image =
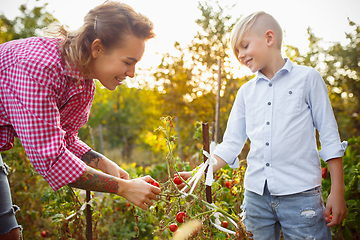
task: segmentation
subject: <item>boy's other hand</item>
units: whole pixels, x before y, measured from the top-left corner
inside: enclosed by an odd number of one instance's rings
[[[334,192],[333,194],[332,190],[327,200],[327,202],[326,207],[324,211],[325,219],[328,223],[327,226],[330,227],[335,226],[341,224],[344,219],[346,218],[347,214],[347,208],[346,203],[344,198],[344,194]]]

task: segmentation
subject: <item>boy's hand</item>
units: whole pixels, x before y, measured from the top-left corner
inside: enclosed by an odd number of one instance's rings
[[[330,227],[341,224],[341,223],[347,215],[347,208],[344,196],[345,189],[343,177],[343,170],[342,159],[341,157],[335,158],[327,160],[329,168],[331,177],[331,191],[327,201],[326,207],[324,213],[325,219],[328,223],[327,226]],[[332,213],[332,218],[330,217]]]
[[[341,224],[344,219],[346,218],[347,214],[347,208],[344,197],[344,194],[334,192],[331,192],[327,200],[325,211],[324,210],[325,220],[328,222],[327,226],[330,227]]]

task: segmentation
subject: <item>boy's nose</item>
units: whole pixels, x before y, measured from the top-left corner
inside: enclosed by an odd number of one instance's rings
[[[245,57],[245,53],[240,51],[239,50],[238,58],[240,59]]]

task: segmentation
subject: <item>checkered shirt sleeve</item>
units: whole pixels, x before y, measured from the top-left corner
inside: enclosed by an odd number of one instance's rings
[[[32,164],[38,173],[42,175],[55,191],[67,184],[75,181],[84,173],[86,165],[79,157],[91,149],[77,137],[78,130],[87,122],[94,94],[95,85],[93,80],[75,79],[81,74],[68,71],[60,56],[59,39],[43,38],[27,38],[29,39],[16,40],[0,45],[0,150],[4,151],[12,147],[14,136],[18,136]]]

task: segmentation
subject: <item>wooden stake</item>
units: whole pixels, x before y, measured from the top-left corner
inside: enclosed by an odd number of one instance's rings
[[[209,131],[209,127],[208,123],[204,123],[202,124],[203,140],[203,150],[208,152],[209,154],[210,152],[210,142]],[[207,186],[205,187],[206,195],[206,199],[208,203],[212,203],[212,199],[211,186]],[[205,170],[205,180],[206,178],[208,167]],[[204,155],[204,164],[208,158]]]
[[[91,207],[88,203],[86,206],[86,239],[88,240],[92,240],[92,214]],[[91,199],[91,191],[86,190],[86,202],[89,202]]]

